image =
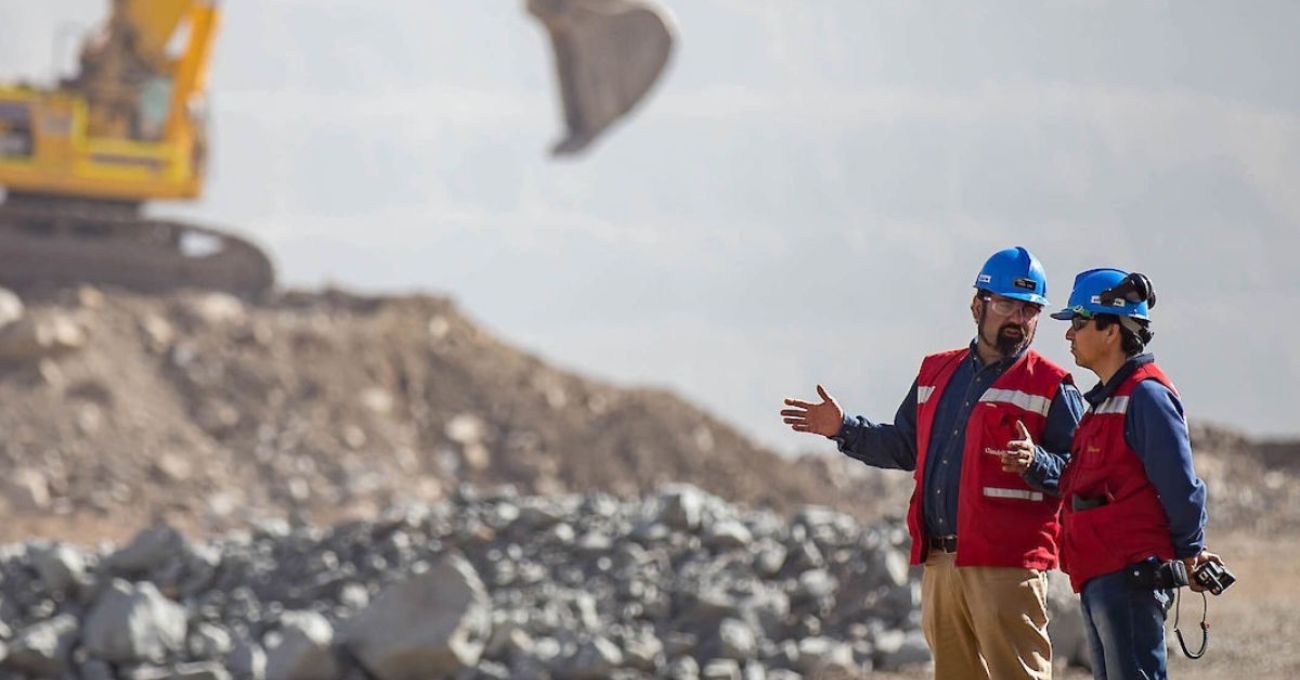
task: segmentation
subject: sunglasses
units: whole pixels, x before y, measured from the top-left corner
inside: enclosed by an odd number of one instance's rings
[[[1081,330],[1089,324],[1094,318],[1090,315],[1085,315],[1079,312],[1075,312],[1075,315],[1070,320],[1071,328],[1076,332]]]
[[[1034,318],[1040,314],[1042,307],[1036,304],[1022,301],[1003,298],[993,298],[989,296],[984,296],[980,298],[985,301],[994,312],[1001,316],[1012,316],[1016,311],[1020,311],[1025,318],[1030,319]]]

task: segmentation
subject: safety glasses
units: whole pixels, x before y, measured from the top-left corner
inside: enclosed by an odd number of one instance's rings
[[[1071,326],[1074,331],[1080,331],[1089,324],[1093,319],[1092,315],[1080,310],[1075,310],[1074,315],[1070,320]]]
[[[1023,301],[1004,298],[994,298],[990,296],[982,296],[982,298],[994,312],[1001,316],[1011,316],[1019,310],[1024,318],[1029,319],[1037,317],[1043,308],[1039,305]]]

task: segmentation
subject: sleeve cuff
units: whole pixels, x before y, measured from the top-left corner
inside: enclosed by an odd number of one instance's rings
[[[1046,471],[1043,461],[1044,457],[1042,446],[1035,446],[1035,452],[1034,457],[1027,469],[1022,473],[1022,477],[1029,481],[1039,484],[1041,484]]]
[[[842,445],[847,439],[847,431],[852,422],[850,416],[846,413],[843,418],[840,428],[837,433],[826,438],[828,438]]]

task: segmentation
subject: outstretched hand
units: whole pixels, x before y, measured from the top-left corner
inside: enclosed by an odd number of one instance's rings
[[[809,432],[829,437],[837,434],[843,425],[844,412],[834,398],[826,392],[821,385],[817,385],[816,390],[822,401],[817,403],[788,398],[784,400],[785,405],[793,407],[780,411],[784,422],[797,432]]]
[[[1016,420],[1018,438],[1009,441],[1005,450],[986,448],[984,452],[1001,457],[1002,471],[1023,474],[1033,462],[1035,455],[1035,444],[1030,433],[1022,421]]]

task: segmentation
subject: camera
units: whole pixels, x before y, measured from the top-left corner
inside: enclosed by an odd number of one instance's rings
[[[1211,561],[1206,561],[1196,567],[1193,573],[1193,579],[1208,591],[1217,596],[1230,587],[1236,580],[1235,575],[1225,566],[1219,563]]]

